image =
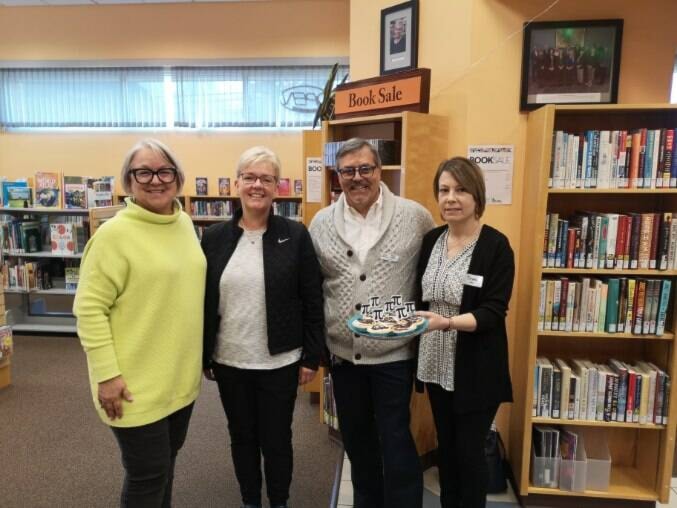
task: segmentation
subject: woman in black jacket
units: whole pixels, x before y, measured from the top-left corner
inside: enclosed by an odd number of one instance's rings
[[[324,321],[320,269],[309,234],[303,224],[272,214],[272,208],[280,173],[279,158],[266,147],[254,147],[244,152],[238,161],[236,185],[242,206],[230,221],[212,226],[204,232],[202,244],[207,260],[203,364],[206,378],[217,381],[221,399],[228,421],[234,467],[240,487],[244,508],[260,508],[262,479],[260,458],[263,454],[268,499],[272,508],[286,508],[293,469],[292,437],[291,426],[298,385],[310,382],[315,376],[323,349]]]
[[[446,224],[431,231],[424,238],[418,267],[419,295],[419,308],[428,309],[419,313],[429,319],[429,330],[420,338],[417,379],[425,383],[429,396],[438,436],[438,456],[442,507],[484,507],[487,487],[487,467],[484,452],[485,439],[500,403],[512,401],[505,318],[512,290],[514,274],[514,256],[507,238],[497,230],[480,222],[486,204],[485,187],[482,171],[476,164],[461,156],[442,162],[436,173],[434,187],[441,215]]]

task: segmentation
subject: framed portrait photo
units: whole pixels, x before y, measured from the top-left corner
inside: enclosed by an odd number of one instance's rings
[[[533,110],[545,104],[612,104],[617,102],[623,23],[622,19],[611,20],[565,21],[525,23],[523,44],[520,110],[525,111]]]
[[[380,74],[383,75],[417,68],[418,25],[418,0],[412,0],[381,10]]]

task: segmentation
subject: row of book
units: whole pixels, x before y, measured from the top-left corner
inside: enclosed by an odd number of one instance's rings
[[[47,290],[55,287],[55,280],[63,277],[63,289],[76,291],[79,279],[79,266],[77,262],[72,260],[66,261],[65,266],[59,268],[55,263],[45,260],[25,262],[21,260],[6,260],[2,261],[1,270],[4,290],[24,291],[41,290]]]
[[[229,200],[221,200],[216,199],[212,200],[190,200],[190,214],[194,217],[220,217],[227,218],[232,217],[233,211],[233,201]]]
[[[82,217],[68,217],[64,216],[58,217],[58,222],[49,222],[50,217],[45,216],[39,221],[14,219],[0,223],[0,237],[3,253],[14,255],[20,254],[46,252],[59,255],[71,255],[83,252],[89,237],[89,223]],[[50,219],[57,219],[55,216]]]
[[[13,180],[0,179],[0,194],[2,201],[2,206],[14,208],[48,208],[83,209],[113,205],[114,181],[114,176],[91,177],[63,175],[57,172],[37,172],[34,179],[32,178]]]
[[[552,156],[549,183],[550,188],[677,188],[677,158],[674,128],[649,129],[645,128],[628,130],[591,130],[574,133],[558,130],[553,133]]]
[[[299,202],[295,202],[290,201],[286,202],[273,202],[273,213],[276,215],[280,215],[288,218],[299,219],[302,215],[302,204]]]
[[[673,221],[673,212],[653,213],[612,213],[578,212],[568,218],[562,218],[557,212],[547,214],[545,224],[545,235],[542,260],[542,267],[604,269],[643,269],[674,270],[677,266],[677,221]]]
[[[668,421],[671,380],[667,373],[652,363],[644,361],[637,361],[633,364],[611,358],[606,364],[593,362],[586,359],[573,359],[566,361],[560,358],[553,361],[545,357],[537,357],[534,374],[532,409],[532,416],[537,417],[570,420],[579,420],[666,425]]]
[[[621,277],[612,277],[607,280],[586,277],[573,279],[563,277],[552,279],[542,279],[540,285],[538,331],[630,333],[638,335],[661,335],[665,334],[666,320],[671,299],[671,280]]]

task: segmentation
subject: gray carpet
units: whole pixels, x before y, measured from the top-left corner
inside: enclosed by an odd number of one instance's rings
[[[0,391],[0,506],[6,508],[117,507],[122,474],[118,450],[112,434],[94,412],[88,386],[85,358],[77,339],[70,337],[38,337],[16,336],[12,363],[13,385]],[[238,507],[240,499],[229,451],[225,419],[214,383],[205,382],[194,411],[186,443],[178,457],[173,499],[175,507]],[[318,422],[318,406],[309,404],[309,394],[299,393],[294,422],[295,471],[290,500],[295,508],[323,508],[328,506],[337,462],[343,451],[328,439],[326,428]]]

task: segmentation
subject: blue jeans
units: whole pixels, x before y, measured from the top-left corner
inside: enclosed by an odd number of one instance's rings
[[[187,406],[154,423],[136,427],[111,427],[120,447],[125,476],[121,498],[121,508],[169,508],[171,504],[175,459],[185,440],[193,407],[192,403]]]
[[[345,361],[331,367],[339,424],[345,449],[350,460],[355,508],[420,508],[422,503],[423,486],[421,466],[409,426],[410,422],[409,407],[413,383],[414,361],[408,360],[376,365],[356,365]]]

